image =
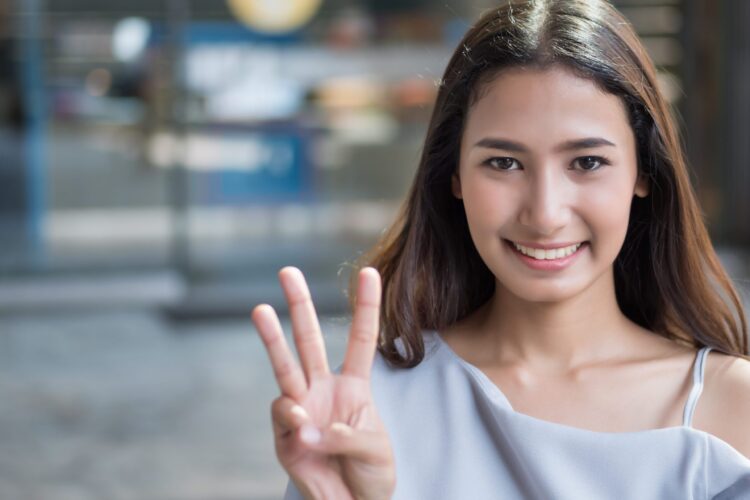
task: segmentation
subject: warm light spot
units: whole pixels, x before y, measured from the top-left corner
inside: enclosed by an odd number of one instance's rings
[[[242,22],[255,30],[266,32],[281,33],[292,31],[299,28],[305,24],[313,17],[320,7],[322,0],[228,0],[228,4],[233,14]]]

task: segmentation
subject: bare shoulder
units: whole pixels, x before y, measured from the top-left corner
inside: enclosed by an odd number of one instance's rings
[[[750,459],[750,361],[715,351],[711,351],[706,359],[704,389],[695,411],[694,426],[725,441],[742,454]]]

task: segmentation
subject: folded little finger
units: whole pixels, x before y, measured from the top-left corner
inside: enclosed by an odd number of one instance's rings
[[[321,430],[317,442],[307,443],[311,448],[322,453],[333,455],[344,455],[372,465],[386,465],[392,462],[392,457],[388,437],[382,432],[355,429],[345,423],[334,422],[327,428]]]
[[[305,423],[310,421],[310,416],[302,406],[292,399],[284,396],[280,396],[272,402],[271,409],[271,414],[274,430],[275,437],[286,437]]]

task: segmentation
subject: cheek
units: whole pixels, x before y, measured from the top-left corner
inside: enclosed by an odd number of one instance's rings
[[[619,182],[602,185],[582,193],[585,198],[579,206],[585,207],[583,211],[584,215],[592,229],[595,240],[599,239],[599,246],[605,245],[619,248],[624,240],[629,220],[632,197],[632,192],[622,187],[628,185],[626,180]]]
[[[476,229],[490,227],[494,230],[508,218],[512,215],[517,200],[515,200],[516,194],[506,186],[499,183],[485,182],[466,182],[462,188],[464,206],[469,226]]]

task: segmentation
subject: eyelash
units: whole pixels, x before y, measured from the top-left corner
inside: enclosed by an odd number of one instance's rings
[[[582,160],[594,160],[599,164],[596,168],[588,169],[579,169],[583,172],[593,172],[599,170],[604,166],[611,165],[610,161],[604,157],[592,155],[587,155],[575,159],[573,163],[576,163]],[[519,169],[498,168],[493,166],[493,162],[496,160],[511,160],[517,164],[521,165],[515,158],[507,157],[490,157],[481,164],[488,166],[494,170],[505,172],[516,170]]]

